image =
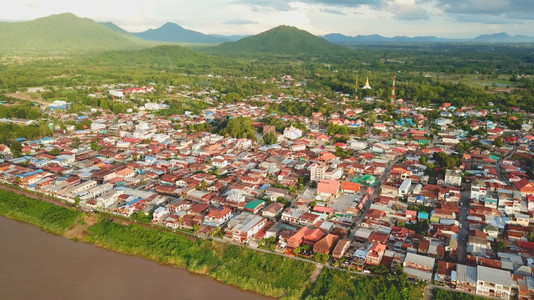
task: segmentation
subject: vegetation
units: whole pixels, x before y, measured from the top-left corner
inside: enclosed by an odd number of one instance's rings
[[[39,226],[41,229],[58,234],[62,234],[66,229],[72,225],[81,217],[82,213],[79,212],[73,209],[61,207],[45,202],[27,197],[23,195],[8,191],[0,190],[0,215]]]
[[[263,138],[263,142],[266,144],[273,144],[277,143],[278,139],[277,139],[276,135],[270,132],[265,134],[264,134]]]
[[[209,51],[215,53],[233,54],[240,53],[267,53],[285,55],[292,55],[305,53],[308,54],[324,54],[341,49],[342,47],[336,46],[325,40],[315,36],[308,32],[289,26],[279,26],[254,36],[244,38],[236,42],[226,43],[210,48]]]
[[[321,274],[315,284],[311,289],[307,290],[303,298],[308,300],[319,299],[423,299],[424,286],[419,283],[413,284],[408,281],[407,275],[400,270],[396,271],[395,274],[389,274],[385,276],[373,277],[353,274],[346,271],[324,268]]]
[[[247,248],[224,244],[207,240],[197,240],[167,232],[150,229],[137,225],[124,226],[109,220],[104,220],[88,229],[89,233],[87,240],[100,246],[123,253],[137,255],[163,263],[173,264],[187,268],[189,271],[207,274],[224,283],[234,285],[270,296],[277,297],[298,298],[303,292],[314,267],[312,264],[289,259],[276,255],[257,252]]]
[[[128,35],[119,34],[92,20],[78,17],[69,13],[55,15],[24,22],[4,22],[0,23],[0,49],[3,50],[58,50],[62,51],[75,49],[78,50],[101,50],[124,49],[137,49],[156,45],[156,43],[147,41]]]
[[[436,300],[481,300],[486,299],[486,298],[473,295],[465,293],[455,292],[450,291],[438,288],[433,288],[432,291],[433,299]]]
[[[255,130],[252,126],[252,121],[250,117],[236,117],[228,120],[224,120],[220,126],[221,127],[220,134],[231,137],[238,138],[247,138],[256,141]]]

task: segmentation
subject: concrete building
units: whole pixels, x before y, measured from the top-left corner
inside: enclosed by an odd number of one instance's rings
[[[511,288],[512,282],[510,272],[504,270],[491,268],[479,265],[477,267],[477,278],[476,293],[486,296],[495,297],[503,299],[510,299]]]
[[[317,164],[318,163],[313,163],[310,167],[310,180],[313,181],[320,181],[321,179],[325,179],[325,175],[327,168],[325,165]]]
[[[444,181],[446,185],[461,186],[462,178],[462,174],[461,170],[446,170],[445,179],[445,181]]]

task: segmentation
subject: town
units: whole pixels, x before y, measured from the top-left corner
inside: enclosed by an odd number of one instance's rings
[[[135,109],[127,108],[128,103],[155,91],[154,86],[140,87],[130,84],[102,86],[87,97],[127,104],[118,112],[94,106],[82,113],[72,113],[69,101],[57,100],[43,106],[43,115],[52,115],[64,125],[50,124],[53,134],[35,139],[17,138],[20,150],[1,145],[0,178],[4,184],[15,185],[76,205],[85,210],[122,216],[158,227],[264,250],[358,272],[379,273],[400,267],[411,279],[474,294],[505,299],[532,299],[534,295],[534,232],[531,225],[534,215],[534,183],[529,180],[532,175],[532,115],[516,107],[504,110],[471,106],[456,107],[444,101],[440,106],[421,107],[411,101],[396,98],[394,81],[391,100],[383,101],[371,96],[361,99],[361,105],[330,113],[314,112],[310,117],[270,112],[269,105],[290,102],[313,106],[316,102],[287,95],[257,95],[234,102],[207,106],[196,112],[188,111],[163,117],[159,112],[169,109],[169,104],[146,101]],[[185,97],[191,102],[214,103],[214,91],[192,92],[187,86],[169,87],[165,91]],[[274,81],[280,88],[305,85],[287,75]],[[36,121],[21,119],[2,119],[2,123],[31,124]],[[217,133],[209,129],[222,122],[227,126]],[[353,96],[338,93],[337,97],[351,102]],[[383,103],[369,110],[362,107],[369,104]],[[362,90],[372,90],[368,78]],[[253,134],[242,131],[251,126]]]

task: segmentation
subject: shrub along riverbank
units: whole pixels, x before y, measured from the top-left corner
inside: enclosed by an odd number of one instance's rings
[[[88,233],[83,240],[111,250],[126,254],[141,256],[162,263],[175,265],[183,267],[192,272],[206,274],[221,282],[270,296],[297,299],[303,295],[315,266],[314,264],[290,259],[276,255],[254,251],[247,248],[201,239],[192,239],[168,232],[148,228],[138,225],[121,225],[105,217],[96,224],[91,226],[87,229]],[[82,222],[83,213],[71,208],[60,207],[52,204],[0,189],[0,215],[39,226],[44,230],[59,234],[63,234],[67,228]]]
[[[324,268],[314,286],[306,291],[303,298],[307,300],[324,299],[360,299],[364,300],[371,299],[423,299],[424,285],[418,283],[414,284],[408,281],[407,275],[399,269],[395,272],[382,276],[375,277],[355,274],[344,271]]]
[[[83,213],[71,208],[60,207],[49,203],[34,199],[12,192],[0,189],[0,214],[9,218],[33,224],[38,226],[42,229],[57,234],[63,234],[67,228],[68,228],[80,219]]]
[[[104,220],[90,227],[87,240],[100,246],[123,253],[137,255],[160,262],[181,266],[192,272],[207,274],[223,283],[233,285],[269,296],[278,297],[299,298],[307,286],[308,281],[314,269],[314,264],[293,260],[276,255],[254,251],[244,247],[240,247],[202,239],[192,240],[186,237],[167,232],[145,228],[139,225],[133,225],[125,226],[109,220]]]

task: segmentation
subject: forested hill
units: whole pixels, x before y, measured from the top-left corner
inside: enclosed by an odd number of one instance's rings
[[[218,67],[220,68],[235,67],[233,59],[216,56],[175,45],[163,45],[151,48],[138,50],[130,50],[112,51],[104,53],[98,53],[84,58],[86,63],[96,66],[112,66],[129,69],[134,68],[154,68],[169,71],[192,72],[201,68],[209,69]]]
[[[199,32],[186,29],[174,23],[169,22],[160,27],[156,29],[150,29],[146,31],[137,33],[132,33],[136,36],[147,40],[160,41],[172,42],[185,43],[194,43],[217,44],[224,43],[227,39],[211,36]]]
[[[321,55],[332,53],[338,53],[346,48],[335,45],[322,38],[316,36],[306,31],[290,26],[279,26],[256,35],[244,38],[235,42],[228,42],[206,50],[213,53],[228,54],[269,54],[292,55],[304,54]]]
[[[45,51],[56,50],[60,51],[73,50],[98,50],[139,49],[157,45],[157,43],[151,41],[147,41],[131,36],[121,34],[112,30],[104,25],[87,18],[81,18],[69,13],[50,16],[29,21],[19,22],[0,22],[0,50]]]

